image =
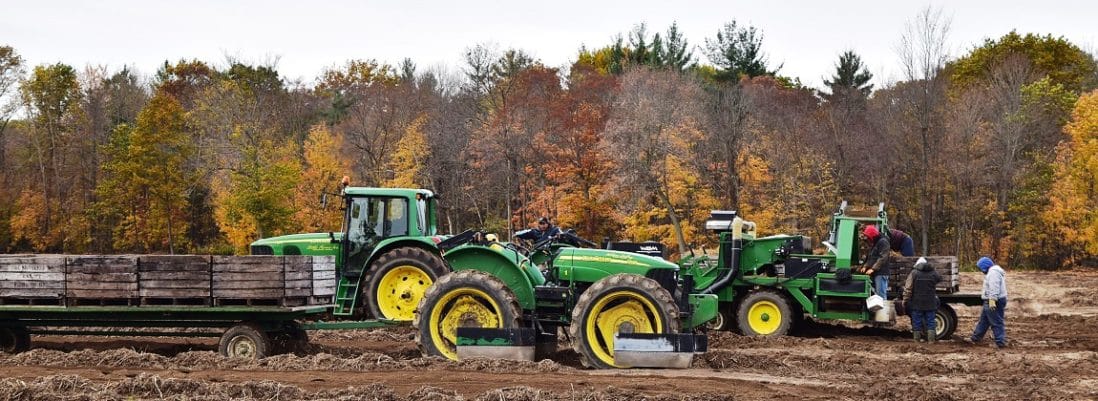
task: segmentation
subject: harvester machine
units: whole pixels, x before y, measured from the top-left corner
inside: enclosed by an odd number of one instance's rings
[[[880,232],[888,232],[888,221],[883,202],[871,213],[850,213],[845,200],[833,214],[827,239],[820,242],[821,250],[814,253],[812,238],[801,235],[777,235],[757,237],[755,224],[744,220],[731,211],[713,211],[705,227],[717,234],[719,248],[717,257],[705,255],[685,257],[679,261],[684,277],[692,277],[698,294],[716,294],[719,300],[719,316],[710,324],[711,328],[722,330],[738,329],[742,334],[760,336],[785,335],[807,317],[819,320],[845,320],[880,325],[891,325],[896,320],[889,301],[879,311],[866,301],[873,294],[871,276],[854,273],[853,267],[860,265],[865,257],[858,233],[867,225],[875,225]],[[941,305],[936,314],[937,337],[941,339],[950,337],[956,327],[956,316],[950,304],[979,305],[979,294],[958,294],[957,259],[951,256],[927,256],[931,264],[946,278],[938,289]],[[901,296],[903,280],[918,258],[892,256],[889,262],[893,271],[888,300]]]

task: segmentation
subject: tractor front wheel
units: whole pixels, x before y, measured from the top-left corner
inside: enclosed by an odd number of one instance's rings
[[[373,316],[377,318],[399,321],[411,321],[416,307],[431,284],[447,273],[448,269],[439,256],[420,248],[402,247],[388,251],[377,259],[368,269],[368,273],[363,279],[366,284],[364,291],[364,300]]]
[[[616,333],[641,333],[672,334],[680,332],[679,310],[670,293],[654,280],[635,274],[616,274],[597,281],[580,296],[573,311],[569,332],[574,350],[580,354],[582,363],[587,367],[604,368],[627,368],[614,363],[614,344]]]
[[[427,356],[442,356],[452,360],[457,360],[457,329],[461,327],[482,328],[519,328],[522,311],[515,296],[502,281],[486,273],[471,270],[455,272],[444,276],[434,283],[424,294],[416,311],[413,324],[417,329],[415,339],[422,353]]]
[[[793,309],[787,299],[779,293],[766,290],[751,292],[740,303],[737,314],[738,325],[742,333],[749,336],[779,336],[786,335],[792,327],[794,319]]]

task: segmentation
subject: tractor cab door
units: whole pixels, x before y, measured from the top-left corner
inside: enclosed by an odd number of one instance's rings
[[[360,276],[374,250],[378,243],[387,238],[409,235],[409,209],[408,200],[404,198],[363,196],[350,198],[348,202],[348,210],[345,227],[347,231],[343,237],[343,258],[345,267],[343,272],[345,276],[354,277]]]

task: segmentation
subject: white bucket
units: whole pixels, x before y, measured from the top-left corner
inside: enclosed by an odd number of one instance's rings
[[[886,302],[881,296],[877,295],[872,295],[866,299],[866,305],[869,312],[877,312],[885,307]]]
[[[887,323],[893,321],[893,304],[890,302],[882,302],[883,304],[881,308],[875,312],[874,321],[883,323]]]

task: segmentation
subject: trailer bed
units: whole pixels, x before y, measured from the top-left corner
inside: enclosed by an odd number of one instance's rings
[[[330,304],[336,288],[335,258],[331,256],[234,256],[178,255],[0,255],[0,306],[131,306],[148,307],[183,306],[207,307],[242,306],[268,306],[289,307]]]

